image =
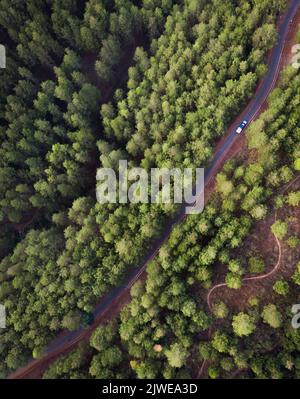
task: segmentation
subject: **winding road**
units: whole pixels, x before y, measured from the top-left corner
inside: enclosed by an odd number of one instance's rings
[[[102,298],[100,303],[96,306],[93,313],[95,320],[94,324],[86,329],[81,328],[75,331],[63,333],[51,343],[45,351],[44,356],[36,360],[30,360],[28,364],[10,375],[8,379],[16,379],[25,378],[35,370],[41,369],[42,365],[53,360],[59,355],[65,353],[90,334],[93,329],[99,324],[101,318],[111,310],[130,289],[144,272],[148,263],[156,256],[160,248],[167,240],[174,226],[179,223],[186,217],[185,206],[183,206],[181,211],[175,219],[169,222],[165,229],[163,236],[155,243],[141,265],[131,270],[124,283],[120,286],[111,290],[109,293]],[[283,62],[283,53],[290,28],[293,20],[300,6],[300,0],[291,0],[287,11],[280,22],[278,40],[276,45],[271,52],[268,61],[269,66],[268,73],[257,88],[254,98],[248,105],[242,114],[235,121],[235,125],[229,129],[219,148],[215,153],[213,159],[205,172],[205,187],[209,186],[208,185],[218,172],[221,164],[225,160],[233,146],[241,136],[236,134],[236,127],[244,120],[253,121],[260,111],[270,92],[274,87],[278,78]]]

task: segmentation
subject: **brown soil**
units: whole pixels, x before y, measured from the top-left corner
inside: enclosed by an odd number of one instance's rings
[[[101,316],[97,317],[93,325],[86,329],[73,341],[68,343],[64,350],[59,349],[59,350],[47,355],[41,359],[36,360],[32,362],[28,365],[24,367],[19,369],[8,377],[8,379],[37,379],[41,378],[43,374],[47,369],[51,363],[53,363],[59,356],[66,355],[72,351],[76,347],[78,343],[83,341],[88,342],[93,332],[100,324],[104,324],[118,315],[123,307],[129,302],[130,298],[130,291],[125,291],[117,298],[107,311],[102,314]],[[65,331],[59,336],[62,337],[69,332]]]
[[[8,377],[10,379],[29,379],[40,378],[52,362],[62,355],[69,353],[80,341],[89,339],[95,328],[116,316],[120,311],[130,300],[130,289],[127,289],[118,297],[106,312],[99,317],[91,327],[86,330],[73,342],[68,344],[65,350],[54,353],[39,360],[34,361],[29,365],[15,372]],[[213,177],[208,183],[205,189],[205,193],[206,201],[215,188],[215,177],[222,168],[226,161],[233,158],[237,153],[241,153],[245,150],[246,144],[246,139],[245,135],[241,135],[228,152],[229,153],[224,154],[224,158],[218,164]],[[236,120],[242,116],[240,114],[233,122],[229,128],[227,133],[219,142],[216,147],[216,151],[220,148],[236,124]],[[291,40],[286,43],[284,54],[289,54],[293,40]],[[260,113],[267,108],[267,100],[258,111]],[[140,278],[146,278],[146,269],[141,273]],[[203,372],[205,372],[206,362],[203,363],[201,368]],[[297,31],[293,24],[290,32]],[[285,64],[283,56],[281,64],[281,68]],[[242,115],[249,110],[247,106]],[[256,90],[257,92],[259,90],[260,84],[259,84]],[[202,372],[198,374],[198,376],[202,375]],[[95,78],[90,75],[92,80]],[[291,36],[294,37],[295,33]]]
[[[240,311],[246,307],[250,298],[257,297],[272,300],[273,292],[272,287],[275,281],[281,277],[285,279],[289,279],[294,271],[296,260],[299,256],[298,252],[291,254],[291,251],[286,244],[282,244],[281,248],[282,252],[282,259],[279,270],[268,279],[264,279],[260,281],[250,281],[244,284],[241,290],[231,290],[225,287],[222,287],[214,292],[211,297],[215,301],[222,300],[235,311]],[[274,221],[274,213],[255,227],[255,233],[247,241],[248,246],[256,248],[257,253],[264,257],[266,266],[266,270],[270,270],[278,258],[278,249],[270,228]],[[284,49],[281,62],[280,69],[291,64],[293,55],[291,50],[293,45],[296,44],[296,35],[299,29],[300,23],[300,10],[298,10],[296,16],[292,22]],[[222,167],[228,159],[232,159],[239,153],[241,157],[247,157],[248,152],[246,146],[247,141],[245,135],[241,135],[240,139],[235,142],[226,158],[221,164]],[[294,209],[295,219],[299,221],[289,225],[291,235],[300,233],[300,209]],[[197,373],[197,378],[201,378],[206,375],[208,365],[208,361],[203,361],[200,366]],[[216,281],[223,283],[226,275],[223,265],[218,265]],[[285,219],[287,213],[291,212],[290,208],[285,208],[278,212],[278,219]],[[207,191],[210,195],[215,189],[215,178],[209,183]],[[205,303],[207,300],[207,291],[201,290],[200,297]],[[259,115],[269,107],[266,100],[260,110]],[[207,338],[209,339],[212,333],[212,328],[207,331]],[[243,370],[238,370],[234,373],[233,378],[239,374]],[[231,126],[229,131],[235,127],[235,121]],[[282,265],[283,260],[289,260],[286,264]],[[278,24],[280,24],[283,16],[279,18]],[[257,92],[260,86],[259,84],[256,90]],[[219,144],[222,145],[222,139]],[[245,253],[243,249],[242,254]]]
[[[257,254],[263,258],[266,266],[265,271],[261,274],[249,276],[245,277],[242,288],[238,290],[230,289],[224,283],[226,272],[224,265],[219,264],[215,273],[217,282],[208,293],[204,290],[200,290],[200,297],[206,303],[209,310],[214,302],[221,301],[225,302],[230,309],[235,313],[242,311],[249,308],[249,300],[254,297],[260,300],[261,305],[275,302],[278,298],[272,288],[274,283],[279,279],[288,281],[294,273],[296,265],[299,260],[299,247],[295,249],[291,249],[285,242],[277,240],[271,232],[271,227],[275,220],[282,220],[289,221],[289,227],[288,236],[299,236],[300,230],[300,207],[289,207],[287,206],[277,211],[274,210],[266,219],[256,224],[241,248],[235,252],[236,258],[242,258],[250,254]],[[298,175],[292,183],[282,190],[282,194],[300,189],[300,175]],[[197,378],[205,377],[209,362],[204,360],[201,364],[197,374]],[[210,339],[213,331],[212,327],[208,330],[206,339]],[[237,377],[244,370],[237,370],[231,378]]]
[[[288,36],[285,49],[283,54],[284,66],[291,64],[293,56],[291,49],[296,43],[296,35],[300,27],[300,11],[299,9],[295,17]]]
[[[275,281],[281,278],[289,280],[294,272],[296,263],[299,259],[299,251],[290,249],[286,243],[281,241],[280,243],[282,255],[281,253],[280,267],[271,275],[266,278],[258,279],[255,281],[246,281],[241,290],[233,290],[226,287],[222,287],[215,291],[210,301],[223,300],[235,313],[247,308],[249,299],[255,297],[264,300],[271,301],[272,287]],[[279,250],[273,235],[271,231],[271,227],[275,219],[275,211],[273,211],[266,219],[256,224],[251,233],[244,243],[243,247],[236,251],[236,257],[243,257],[251,253],[258,254],[265,260],[266,269],[264,273],[271,271],[278,260]],[[277,211],[277,220],[284,220],[293,219],[289,224],[289,236],[299,234],[300,230],[300,207],[285,207]],[[216,281],[224,282],[224,268],[220,264],[217,276]],[[297,179],[291,190],[299,190],[300,186],[300,179]]]
[[[114,76],[118,77],[112,82],[103,83],[99,77],[95,69],[95,64],[98,58],[97,54],[89,52],[83,54],[82,59],[82,68],[85,73],[89,78],[92,83],[100,90],[102,97],[102,103],[105,103],[111,100],[113,94],[117,86],[120,87],[127,81],[128,74],[128,70],[133,64],[133,58],[137,47],[141,46],[145,47],[145,38],[143,34],[138,34],[132,42],[124,46],[122,50],[122,54],[121,59],[117,66],[113,68],[114,72]]]

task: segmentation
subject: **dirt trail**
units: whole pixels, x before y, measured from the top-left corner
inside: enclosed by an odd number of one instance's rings
[[[10,379],[31,378],[36,378],[41,376],[45,368],[45,366],[54,361],[59,355],[66,354],[72,350],[77,343],[88,338],[93,330],[101,323],[108,318],[113,318],[120,310],[122,306],[129,301],[130,295],[130,286],[127,286],[118,297],[116,297],[111,305],[102,313],[97,317],[94,324],[89,329],[84,331],[74,339],[67,342],[62,349],[55,351],[48,355],[27,365],[13,373],[9,377]],[[244,135],[240,135],[233,145],[220,156],[214,166],[214,170],[205,188],[206,200],[214,189],[215,181],[215,177],[226,161],[232,158],[244,147],[245,141]],[[272,84],[268,89],[267,95],[274,86],[277,80],[280,69],[283,65],[284,61],[281,53]],[[217,146],[217,149],[222,148],[233,127],[241,116],[240,114],[228,130],[227,137],[226,135],[222,138]],[[255,117],[264,109],[266,102],[265,100],[256,110]],[[146,274],[146,267],[138,275],[139,278],[145,278]],[[245,111],[249,112],[249,106],[247,106],[242,115],[244,115]],[[261,83],[257,89],[256,93],[258,92],[261,85]],[[290,23],[290,28],[293,26]]]
[[[282,249],[282,245],[278,238],[274,235],[273,235],[278,249],[278,253],[277,262],[269,272],[256,276],[243,278],[242,282],[245,283],[255,281],[261,281],[269,278],[279,270],[282,264],[282,256],[283,252]],[[206,298],[206,302],[209,309],[212,313],[212,308],[211,297],[213,293],[217,290],[221,288],[227,288],[227,283],[219,283],[212,287],[207,294]],[[197,379],[201,378],[205,369],[208,364],[208,360],[204,360],[202,364],[197,375]],[[294,179],[286,186],[282,192],[284,195],[294,183],[300,179],[300,175],[299,175]],[[208,332],[208,340],[210,340],[212,335],[213,328],[211,326]],[[278,213],[277,210],[275,213],[274,222],[276,222]],[[239,290],[239,294],[243,289],[244,287]]]
[[[290,65],[293,57],[292,51],[292,46],[296,44],[296,35],[300,26],[300,9],[299,9],[292,23],[291,23],[289,31],[284,50],[283,50],[281,63],[280,68]],[[278,269],[281,265],[282,253],[282,248],[281,244],[278,239],[274,235],[277,247],[279,251],[277,262],[274,268],[269,272],[264,275],[260,276],[250,277],[244,279],[245,282],[252,281],[257,281],[265,279],[272,276]],[[246,142],[246,137],[243,135],[239,141],[232,148],[230,152],[230,158],[232,158],[245,146]],[[207,305],[210,311],[212,310],[211,305],[211,296],[217,289],[228,286],[224,283],[220,283],[211,288],[206,297]],[[201,378],[209,362],[205,360],[202,363],[197,375],[197,379]],[[260,113],[267,108],[267,102],[265,102],[260,109]],[[210,339],[212,334],[212,326],[208,331],[208,339]],[[213,191],[214,188],[212,184],[209,191]],[[259,85],[257,89],[259,91]],[[279,24],[281,21],[279,19]],[[291,186],[289,185],[287,189]]]
[[[274,236],[278,250],[278,259],[276,264],[272,270],[267,273],[262,275],[244,278],[242,281],[244,282],[255,281],[259,281],[267,278],[274,274],[278,269],[280,266],[281,261],[282,257],[282,249],[281,244],[277,237],[275,236]],[[211,294],[212,296],[213,292],[220,288],[224,287],[228,287],[226,283],[220,283],[211,288],[207,295],[207,304],[210,311],[212,311],[211,298]],[[277,218],[277,213],[276,211],[274,222],[276,222]]]

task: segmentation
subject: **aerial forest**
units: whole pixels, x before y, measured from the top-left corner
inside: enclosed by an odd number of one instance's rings
[[[29,0],[0,0],[0,43],[6,47],[6,69],[0,69],[0,302],[6,308],[6,328],[0,330],[0,377],[4,378],[33,359],[41,358],[49,344],[65,330],[74,331],[92,325],[94,308],[111,289],[122,285],[131,270],[141,263],[166,226],[180,211],[178,204],[101,204],[96,200],[97,170],[102,167],[117,170],[119,161],[126,160],[130,168],[208,168],[217,145],[233,121],[247,105],[268,69],[268,53],[276,43],[278,18],[288,5],[286,0]],[[53,362],[45,372],[42,378],[201,378],[203,373],[209,378],[300,378],[300,335],[291,326],[291,304],[297,303],[300,281],[300,177],[300,75],[296,69],[286,65],[276,87],[269,95],[266,108],[247,130],[243,150],[226,162],[215,178],[215,185],[201,214],[190,215],[174,227],[168,239],[147,266],[147,275],[132,286],[130,300],[121,311],[96,328],[89,339]],[[247,279],[267,274],[278,262],[278,253],[284,252],[290,266],[263,285],[259,299],[253,284],[248,288]],[[220,289],[213,289],[217,283],[225,283]],[[238,300],[240,290],[244,290],[243,300]],[[270,240],[270,248],[261,244]]]

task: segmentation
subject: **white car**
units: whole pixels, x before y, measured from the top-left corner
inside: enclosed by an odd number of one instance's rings
[[[242,133],[242,132],[245,128],[247,126],[248,122],[247,120],[244,120],[239,126],[236,130],[237,135],[238,134]]]

